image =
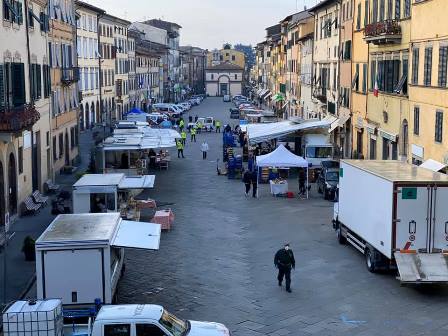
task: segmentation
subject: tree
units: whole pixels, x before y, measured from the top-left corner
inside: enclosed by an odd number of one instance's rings
[[[248,67],[249,71],[255,63],[255,53],[253,48],[251,45],[235,44],[234,49],[238,51],[240,51],[244,53],[246,58],[246,63]]]

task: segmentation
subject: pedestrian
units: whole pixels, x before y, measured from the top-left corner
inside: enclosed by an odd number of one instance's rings
[[[224,129],[225,134],[226,133],[230,133],[231,131],[231,126],[228,124],[227,124]]]
[[[184,158],[184,152],[183,154],[184,145],[183,145],[181,140],[176,140],[176,145],[178,152],[178,157],[179,159],[181,154],[182,158]]]
[[[295,260],[294,255],[290,247],[289,243],[286,243],[282,249],[278,250],[275,255],[274,262],[275,267],[278,268],[278,285],[282,287],[283,278],[287,279],[286,280],[286,291],[291,293],[291,268],[295,269]]]
[[[288,151],[292,152],[291,148],[289,144],[289,142],[287,142],[285,146],[285,147]]]
[[[306,176],[304,168],[300,168],[299,171],[299,178],[298,176],[299,184],[299,195],[304,195],[306,191],[305,183],[306,181]]]
[[[187,118],[189,119],[189,123],[191,123],[193,121],[193,117],[191,115]]]
[[[249,194],[251,186],[251,172],[250,170],[246,170],[243,176],[243,182],[245,185],[245,195],[246,197],[250,195]]]
[[[199,121],[198,120],[198,115],[195,115],[195,122]]]
[[[207,151],[209,150],[209,146],[207,142],[206,143],[205,139],[201,145],[201,149],[203,158],[203,160],[207,159]]]
[[[185,130],[182,130],[181,133],[181,140],[184,146],[186,145],[186,142],[187,134]]]
[[[255,198],[257,197],[258,178],[256,170],[253,170],[251,174],[252,192],[252,197]]]
[[[191,137],[191,142],[194,142],[192,141],[196,142],[196,126],[192,126],[194,127],[191,127],[190,133]]]
[[[198,121],[197,124],[197,130],[199,134],[201,133],[203,125],[201,121]]]
[[[179,123],[179,127],[180,131],[183,131],[185,124],[183,119],[180,119]]]
[[[215,125],[217,134],[218,133],[220,133],[221,127],[221,122],[218,120],[216,120]]]

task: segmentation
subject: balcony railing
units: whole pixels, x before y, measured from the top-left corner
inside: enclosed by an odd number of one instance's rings
[[[12,107],[8,108],[0,109],[0,133],[15,133],[29,128],[33,126],[40,118],[40,114],[33,105],[28,104],[17,107]]]
[[[79,68],[77,67],[72,67],[68,68],[62,68],[61,71],[61,81],[65,84],[69,84],[74,83],[79,81]]]
[[[372,43],[376,45],[385,44],[400,43],[402,35],[401,28],[398,21],[394,20],[387,20],[385,21],[377,22],[369,24],[365,28],[364,34],[364,38],[367,43]]]

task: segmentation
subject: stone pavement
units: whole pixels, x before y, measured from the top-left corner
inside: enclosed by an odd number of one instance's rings
[[[7,268],[6,287],[6,299],[3,298],[3,293],[4,279],[3,274],[4,250],[0,250],[0,304],[26,296],[35,297],[35,291],[33,287],[35,276],[35,262],[25,262],[24,256],[21,250],[23,241],[26,236],[30,236],[37,239],[55,217],[51,213],[51,200],[49,200],[49,204],[36,215],[20,217],[11,226],[11,230],[8,242],[6,264]],[[63,175],[56,176],[56,182],[63,188],[67,190],[71,190],[71,186],[77,180],[76,173],[85,171],[89,163],[89,153],[90,149],[93,144],[90,130],[80,134],[80,153],[81,161],[75,174]]]
[[[186,142],[185,159],[178,159],[172,149],[173,159],[169,170],[157,172],[153,196],[158,202],[172,208],[176,217],[173,229],[162,234],[160,250],[152,252],[130,250],[126,252],[126,272],[119,286],[119,301],[125,303],[159,303],[183,318],[224,322],[236,336],[275,335],[387,335],[448,335],[448,329],[448,290],[444,287],[409,288],[400,286],[393,274],[371,274],[366,269],[362,255],[351,247],[338,245],[331,225],[332,205],[314,193],[310,200],[275,198],[269,195],[267,184],[262,186],[259,199],[246,198],[243,191],[244,186],[241,182],[216,175],[216,158],[222,163],[222,140],[220,135],[204,133],[197,135],[197,143]],[[297,258],[297,269],[293,271],[292,294],[278,287],[273,262],[274,253],[286,242],[290,242]],[[207,98],[201,105],[191,110],[192,115],[219,117],[222,121],[228,120],[230,104],[218,98]],[[209,160],[202,161],[200,145],[204,138],[210,144]],[[290,179],[290,190],[297,189],[296,180]]]

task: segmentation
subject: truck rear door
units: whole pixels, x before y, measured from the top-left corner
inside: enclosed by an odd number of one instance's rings
[[[435,253],[448,252],[448,187],[442,187],[438,186],[433,188],[433,207],[431,225],[430,248],[430,252]]]
[[[397,188],[396,201],[395,245],[395,249],[407,251],[419,251],[424,252],[428,251],[429,245],[428,235],[429,227],[429,216],[431,205],[431,188],[426,186],[410,187],[401,186]]]

